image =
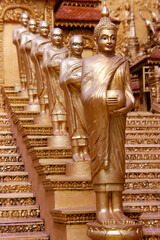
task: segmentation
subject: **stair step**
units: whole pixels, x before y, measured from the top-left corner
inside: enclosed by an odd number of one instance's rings
[[[33,125],[34,123],[34,118],[18,118],[18,119],[22,125]]]
[[[13,240],[17,240],[15,239],[22,240],[49,240],[49,235],[47,233],[43,232],[27,232],[25,233],[1,233],[0,235],[0,239],[3,240],[8,240],[6,239]]]
[[[126,201],[141,201],[145,200],[149,201],[153,201],[155,200],[160,201],[160,189],[126,189],[123,193],[123,200]]]
[[[12,154],[17,153],[17,146],[0,146],[0,154]]]
[[[31,192],[31,183],[29,182],[3,182],[5,183],[1,182],[0,183],[0,193],[22,193]]]
[[[126,160],[160,160],[160,151],[156,152],[134,152],[130,151],[129,153],[129,150],[126,154]]]
[[[9,96],[8,99],[11,104],[21,104],[19,105],[24,104],[28,104],[29,99],[25,97],[10,96]]]
[[[124,201],[123,203],[123,207],[131,209],[137,209],[137,208],[142,210],[145,213],[160,213],[160,201],[147,201],[143,200],[145,201],[135,201],[137,202],[133,201],[134,202],[130,201]]]
[[[40,211],[39,206],[35,205],[25,205],[27,206],[19,205],[21,206],[17,205],[19,206],[0,206],[0,219],[3,218],[24,218],[39,217],[40,215]]]
[[[160,179],[160,169],[126,169],[126,174],[125,174],[127,179]]]
[[[22,162],[6,162],[8,163],[4,162],[2,163],[1,161],[0,164],[0,172],[9,172],[13,171],[11,172],[16,171],[18,172],[19,170],[20,172],[23,171],[24,171],[24,163]]]
[[[22,161],[21,156],[19,153],[15,153],[13,154],[0,154],[0,162],[21,162]]]
[[[62,160],[56,159],[51,159],[53,158],[47,159],[48,158],[44,159],[42,158],[40,159],[34,163],[34,167],[39,175],[48,174],[46,175],[61,174],[65,174],[66,170],[66,163],[70,161],[70,160],[65,159],[60,159]],[[72,161],[72,158],[71,160]]]
[[[8,124],[1,124],[0,127],[0,131],[11,131],[11,126]]]
[[[126,160],[125,165],[126,165],[126,169],[157,169],[155,168],[160,169],[160,160]]]
[[[10,105],[12,109],[12,111],[24,111],[24,106],[28,105],[26,104],[10,104]]]
[[[148,129],[146,130],[140,130],[136,131],[130,130],[126,130],[126,138],[136,137],[140,138],[138,137],[145,137],[143,138],[148,137],[160,137],[160,131],[152,131]]]
[[[11,138],[13,134],[11,131],[0,131],[0,138],[2,139],[5,138],[3,139],[10,138]]]
[[[158,213],[142,213],[140,217],[139,218],[139,223],[143,225],[145,227],[160,227],[160,214]]]
[[[151,152],[149,153],[154,152],[158,152],[160,148],[160,144],[148,144],[150,145],[144,144],[140,144],[142,145],[137,144],[133,145],[129,144],[126,144],[125,146],[126,154],[127,152],[131,152],[131,151],[136,153],[137,152],[143,152],[147,153],[145,152]]]
[[[22,181],[28,181],[28,173],[23,171],[24,172],[18,172],[14,171],[16,172],[0,172],[0,182],[10,182],[15,181],[13,182]]]
[[[2,145],[7,146],[12,146],[16,145],[16,141],[13,137],[1,138],[0,136],[0,146],[4,146]]]
[[[142,126],[144,125],[147,126],[156,126],[160,125],[160,118],[158,119],[140,119],[134,118],[136,119],[127,119],[127,123],[126,121],[127,126],[133,126],[131,125],[136,126],[140,126],[138,125]]]
[[[151,239],[155,240],[159,240],[160,238],[160,228],[159,227],[155,227],[151,226],[153,227],[143,227],[143,234],[145,238],[142,239],[149,240],[153,240]]]
[[[147,119],[145,118],[150,119],[150,118],[153,119],[160,119],[160,114],[154,113],[155,114],[148,112],[129,112],[127,115],[127,119],[134,118]]]
[[[45,147],[47,146],[47,142],[48,136],[35,136],[30,135],[26,136],[26,137],[24,141],[26,145],[27,149],[29,147]]]
[[[159,189],[160,187],[160,179],[126,179],[125,182],[125,189]]]
[[[18,218],[16,219],[0,219],[0,233],[6,233],[25,232],[35,232],[44,231],[44,223],[43,219],[37,218],[25,218],[27,219],[21,218],[23,219]]]
[[[38,110],[37,112],[35,111],[36,112],[30,111],[14,111],[13,115],[14,115],[18,118],[32,118],[33,116],[33,118],[40,114],[40,113]]]
[[[6,92],[14,91],[13,92],[15,91],[15,87],[10,85],[6,85],[2,87],[5,89],[5,93]],[[17,94],[17,91],[16,92]]]
[[[139,126],[135,125],[126,125],[126,130],[131,131],[131,130],[134,131],[132,130],[137,131],[143,131],[141,130],[145,131],[143,130],[147,131],[149,130],[156,131],[160,131],[160,125],[153,125],[155,126],[147,125],[137,125]]]
[[[3,124],[1,125],[5,124],[9,125],[10,123],[8,119],[9,118],[1,118],[1,115],[0,118],[0,125]]]
[[[21,205],[31,205],[35,204],[35,194],[31,193],[8,193],[2,194],[1,192],[0,197],[0,206],[4,206]]]
[[[160,144],[160,138],[158,136],[152,137],[138,137],[137,139],[137,136],[129,137],[129,135],[126,139],[126,145],[135,145],[140,144],[138,145],[145,144]]]
[[[8,117],[7,113],[5,112],[0,112],[0,118],[3,119],[1,118],[7,119]]]

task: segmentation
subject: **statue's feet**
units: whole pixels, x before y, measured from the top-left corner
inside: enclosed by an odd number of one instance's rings
[[[83,153],[83,157],[85,161],[91,161],[90,155],[86,152],[87,153]]]
[[[119,219],[120,222],[125,225],[134,225],[135,223],[135,222],[131,220],[131,219],[124,215],[123,211],[119,210],[116,210],[112,212],[114,213],[114,214],[117,219]]]
[[[58,129],[54,131],[53,134],[55,136],[60,136],[61,134],[59,130]]]
[[[96,214],[97,218],[97,222],[101,224],[102,225],[115,225],[117,222],[116,221],[111,215],[109,211],[107,211],[103,210],[105,211],[100,211]]]
[[[80,155],[79,153],[75,153],[73,156],[73,160],[76,162],[82,162],[83,160],[83,159]]]
[[[30,100],[29,103],[31,105],[35,104],[34,103],[33,100]]]
[[[66,130],[62,130],[61,133],[61,135],[66,136],[70,135],[69,134]]]

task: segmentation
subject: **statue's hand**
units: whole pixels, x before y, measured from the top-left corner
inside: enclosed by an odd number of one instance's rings
[[[71,74],[66,80],[67,85],[68,84],[73,83],[77,83],[78,82],[79,83],[81,79],[81,73],[77,73],[75,74]]]
[[[128,108],[126,107],[124,107],[122,108],[110,111],[109,114],[112,115],[123,115],[128,113]]]
[[[118,103],[118,96],[115,96],[111,97],[107,97],[107,105],[117,105]]]

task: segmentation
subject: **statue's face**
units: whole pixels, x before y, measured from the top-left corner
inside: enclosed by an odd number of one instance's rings
[[[52,33],[51,40],[53,45],[60,46],[62,43],[63,37],[62,30],[60,29],[55,29]]]
[[[81,56],[81,53],[82,55],[84,45],[83,44],[83,39],[81,37],[75,36],[77,37],[73,37],[73,39],[71,43],[70,44],[70,49],[72,54],[77,56]]]
[[[47,21],[45,24],[45,22],[39,26],[39,32],[41,36],[46,37],[48,36],[49,32],[49,24],[48,26]]]
[[[37,28],[36,21],[35,20],[31,21],[31,19],[28,24],[28,28],[30,32],[35,33]]]
[[[28,22],[29,18],[27,14],[22,14],[20,20],[22,25],[26,27],[27,27]]]
[[[111,55],[114,54],[116,43],[116,34],[114,30],[104,29],[100,32],[100,33],[97,43],[99,51],[99,52],[103,53],[107,55]]]

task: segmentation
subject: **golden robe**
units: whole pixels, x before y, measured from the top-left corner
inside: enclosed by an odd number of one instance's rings
[[[47,87],[45,75],[43,71],[42,62],[42,58],[44,49],[51,45],[51,40],[48,38],[44,38],[41,36],[38,37],[32,40],[31,45],[31,58],[33,62],[35,65],[36,81],[37,87],[37,91],[39,99],[43,98],[48,98],[47,91]]]
[[[63,59],[69,56],[68,55],[69,50],[65,47],[58,49],[53,46],[49,46],[51,47],[46,48],[43,54],[43,68],[46,75],[48,92],[49,100],[49,106],[50,114],[52,115],[52,119],[55,120],[63,120],[63,116],[66,116],[66,105],[65,103],[63,90],[60,87],[59,81],[60,71],[60,64]],[[49,63],[53,67],[47,67]],[[54,118],[55,115],[55,119]]]
[[[67,118],[69,129],[69,133],[72,140],[75,139],[87,139],[86,125],[84,115],[84,111],[80,96],[81,94],[81,83],[82,63],[82,59],[71,57],[70,58],[64,59],[61,64],[60,73],[60,84],[63,90],[64,90],[67,109]]]
[[[30,54],[31,48],[31,42],[34,38],[38,37],[38,34],[29,32],[26,32],[22,34],[21,39],[20,45],[21,51],[23,55],[25,68],[27,81],[27,88],[28,90],[33,89],[33,88],[35,85],[35,70],[33,62],[32,63]],[[36,87],[37,89],[37,86]]]
[[[92,179],[94,184],[109,184],[113,186],[109,190],[116,190],[115,185],[120,184],[120,188],[123,186],[125,174],[125,147],[124,149],[125,138],[126,114],[120,115],[110,115],[107,105],[107,90],[121,90],[125,95],[127,104],[130,110],[133,108],[134,100],[130,84],[130,78],[128,62],[123,57],[115,56],[107,57],[101,54],[94,55],[96,56],[85,59],[83,63],[81,93],[81,97],[84,108],[89,138],[89,143],[91,159],[91,165]]]

